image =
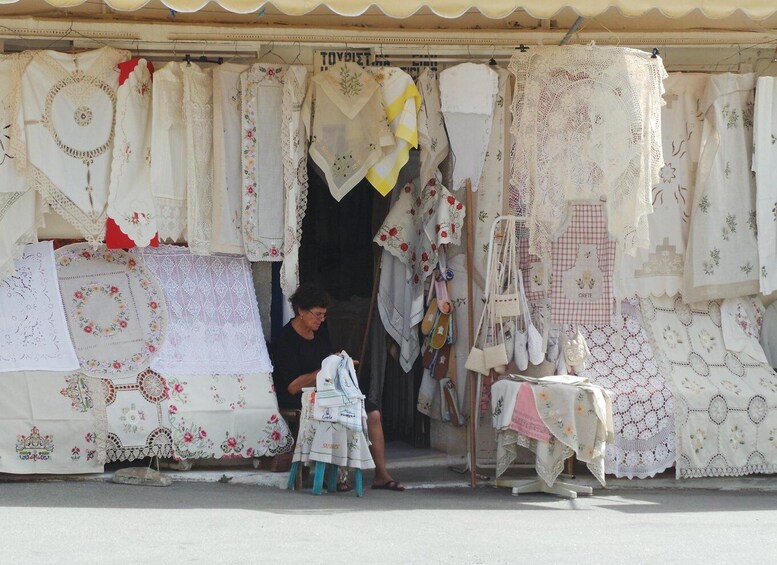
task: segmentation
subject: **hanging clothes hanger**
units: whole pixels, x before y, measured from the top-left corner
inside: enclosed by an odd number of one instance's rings
[[[298,48],[296,56],[290,65],[294,65],[300,62],[301,52],[301,42],[297,42],[297,46]]]
[[[276,57],[280,60],[281,63],[286,64],[287,64],[285,60],[278,54],[273,52],[274,48],[274,42],[271,42],[270,47],[270,48],[267,53],[260,58],[264,61],[268,56],[272,55]]]

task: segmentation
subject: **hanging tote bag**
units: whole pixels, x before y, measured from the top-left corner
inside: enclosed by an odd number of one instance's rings
[[[521,301],[515,273],[518,268],[517,262],[516,227],[515,218],[511,216],[506,219],[506,225],[503,237],[504,241],[499,253],[499,259],[495,264],[497,269],[492,269],[491,273],[494,280],[493,292],[490,296],[491,305],[494,315],[498,318],[515,318],[521,314]],[[496,230],[492,228],[492,236],[489,244],[491,252],[496,245]]]

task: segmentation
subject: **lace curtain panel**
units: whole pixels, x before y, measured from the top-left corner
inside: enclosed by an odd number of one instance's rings
[[[699,110],[704,113],[702,143],[684,272],[684,297],[689,303],[756,294],[759,290],[760,269],[756,236],[757,229],[756,188],[752,172],[753,126],[755,74],[724,74],[710,76]]]
[[[623,325],[586,326],[580,327],[591,353],[580,375],[610,391],[613,397],[614,443],[606,448],[605,471],[618,477],[635,478],[647,478],[664,471],[675,464],[674,409],[671,391],[667,382],[656,366],[652,347],[641,325],[638,308],[638,302],[624,303]]]
[[[103,247],[95,251],[86,244],[72,244],[59,249],[55,252],[57,273],[69,331],[83,372],[91,376],[110,377],[135,376],[149,367],[165,342],[168,323],[168,314],[164,295],[157,279],[131,254],[121,250],[109,250]]]
[[[149,368],[135,377],[123,378],[102,378],[102,390],[105,395],[105,402],[108,428],[107,461],[132,461],[146,457],[157,456],[168,458],[172,456],[172,436],[163,402],[169,397],[169,388],[165,379]]]
[[[21,100],[18,121],[19,138],[12,141],[20,169],[25,171],[33,187],[40,192],[49,206],[71,224],[95,249],[104,239],[105,225],[115,128],[119,63],[129,58],[129,53],[108,47],[73,55],[51,51],[36,51],[23,73],[19,93]]]
[[[641,310],[646,331],[652,342],[658,368],[670,384],[674,400],[677,461],[676,472],[678,478],[738,476],[756,473],[773,473],[777,471],[777,375],[772,368],[743,353],[728,351],[724,345],[720,306],[716,301],[690,306],[679,297],[642,298]]]
[[[62,372],[19,372],[2,374],[3,393],[0,397],[0,473],[31,474],[56,474],[101,473],[105,462],[106,414],[99,379],[87,377],[80,373]]]
[[[241,76],[242,105],[243,109],[242,129],[243,205],[243,232],[245,252],[250,261],[281,261],[283,257],[285,196],[282,141],[284,78],[287,71],[287,65],[274,66],[258,62]]]
[[[45,242],[26,246],[22,256],[16,263],[16,270],[14,275],[0,281],[0,373],[12,371],[70,371],[79,369],[79,363],[66,322],[51,242]]]
[[[661,128],[662,80],[667,76],[661,60],[641,51],[618,47],[565,46],[561,47],[542,47],[513,55],[509,68],[516,78],[516,93],[513,99],[513,133],[517,143],[514,156],[513,181],[524,200],[528,222],[531,252],[542,258],[549,257],[551,239],[564,215],[565,203],[570,200],[606,197],[610,232],[627,254],[633,255],[636,248],[649,245],[647,217],[652,211],[651,192],[663,163],[661,145]]]
[[[271,375],[267,373],[240,375],[215,375],[177,376],[169,379],[169,399],[164,402],[164,409],[172,429],[175,458],[186,459],[225,458],[249,458],[274,455],[290,451],[293,447],[294,439],[286,423],[279,413]]]
[[[249,264],[245,257],[224,255],[206,257],[193,255],[187,248],[168,245],[158,247],[134,250],[135,258],[157,277],[164,291],[170,318],[166,339],[158,356],[150,367],[168,379],[178,375],[244,374],[271,373],[272,367],[263,334]]]
[[[618,296],[629,297],[637,295],[642,297],[667,295],[672,296],[681,291],[687,242],[696,183],[696,174],[699,161],[704,115],[700,108],[708,78],[707,74],[671,73],[664,81],[666,105],[661,110],[662,122],[663,162],[658,183],[652,188],[652,200],[653,212],[648,218],[650,245],[648,249],[637,249],[635,257],[619,253],[616,283]]]
[[[756,188],[756,202],[758,251],[760,266],[760,293],[768,294],[777,290],[777,185],[774,181],[777,176],[777,119],[777,99],[775,92],[777,81],[774,77],[759,77],[756,84],[756,89],[753,128],[754,143],[752,169],[755,174]]]

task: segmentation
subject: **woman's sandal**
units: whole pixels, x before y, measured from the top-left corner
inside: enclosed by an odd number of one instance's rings
[[[394,480],[389,481],[379,485],[373,484],[371,488],[374,490],[388,490],[397,492],[401,492],[405,490],[405,487],[400,483]]]

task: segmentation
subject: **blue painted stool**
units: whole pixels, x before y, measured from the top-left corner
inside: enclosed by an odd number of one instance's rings
[[[337,484],[338,466],[317,461],[315,465],[313,487],[313,494],[322,494],[325,477],[327,480],[327,489],[329,493],[337,491]],[[298,461],[292,464],[287,485],[287,490],[295,490],[295,485],[297,473],[301,471],[300,462]],[[363,495],[363,478],[361,469],[355,469],[355,490],[358,498]]]

